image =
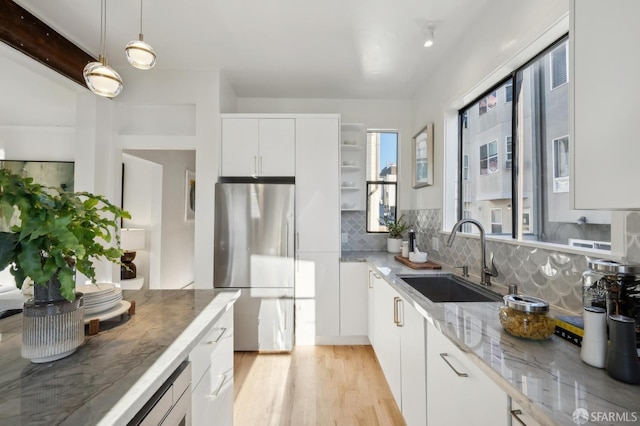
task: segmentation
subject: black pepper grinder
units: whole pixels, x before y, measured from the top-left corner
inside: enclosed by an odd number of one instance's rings
[[[409,243],[409,252],[411,253],[415,251],[416,242],[415,237],[415,233],[413,229],[410,229],[408,233]]]
[[[609,334],[610,342],[608,351],[606,368],[609,375],[613,378],[620,381],[631,384],[640,384],[640,361],[636,350],[635,319],[620,315],[609,315]]]

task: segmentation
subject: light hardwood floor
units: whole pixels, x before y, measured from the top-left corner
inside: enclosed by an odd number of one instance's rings
[[[335,425],[345,426],[352,425],[372,426],[379,425],[404,425],[404,421],[391,393],[371,346],[297,346],[291,354],[258,354],[254,352],[235,352],[234,357],[235,390],[234,411],[235,426]]]

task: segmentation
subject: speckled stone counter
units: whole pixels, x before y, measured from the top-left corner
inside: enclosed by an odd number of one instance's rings
[[[582,362],[580,358],[580,348],[554,335],[551,339],[543,341],[531,341],[512,337],[504,331],[498,319],[499,302],[467,303],[434,303],[398,278],[396,274],[434,274],[450,271],[445,265],[444,271],[424,271],[414,270],[399,263],[386,253],[362,252],[358,253],[343,253],[343,261],[352,261],[345,259],[365,260],[379,271],[386,281],[430,321],[510,396],[543,425],[576,425],[571,416],[577,408],[585,408],[591,417],[587,424],[608,425],[636,424],[640,419],[640,387],[622,383],[609,377],[605,370],[594,368]],[[494,287],[500,293],[504,294],[504,288]]]
[[[188,355],[196,344],[239,296],[239,291],[203,290],[142,290],[124,292],[124,300],[136,301],[136,313],[129,317],[125,315],[122,322],[110,321],[102,322],[100,334],[86,337],[85,343],[71,356],[51,363],[33,364],[20,356],[21,342],[22,314],[0,320],[0,425],[122,425],[128,422]]]

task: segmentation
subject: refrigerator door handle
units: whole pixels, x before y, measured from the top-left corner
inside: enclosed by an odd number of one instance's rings
[[[299,232],[296,232],[296,250],[300,250],[300,243]]]

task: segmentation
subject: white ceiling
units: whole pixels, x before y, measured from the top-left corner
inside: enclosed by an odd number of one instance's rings
[[[452,54],[459,38],[472,36],[467,30],[474,21],[480,19],[491,0],[157,0],[143,2],[143,31],[145,39],[158,54],[158,62],[155,69],[220,69],[239,97],[296,97],[301,98],[408,99],[427,79],[430,71],[446,55]],[[100,0],[16,0],[24,7],[91,54],[98,57],[100,37]],[[116,70],[128,67],[123,50],[128,41],[138,38],[140,17],[140,4],[138,0],[107,0],[107,59]],[[436,44],[430,48],[423,48],[427,22],[437,22],[435,33]]]

